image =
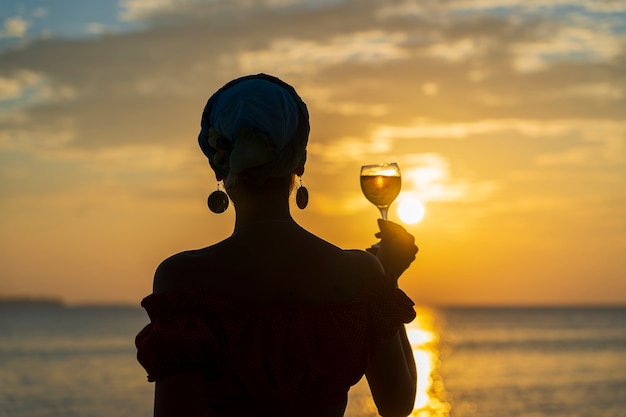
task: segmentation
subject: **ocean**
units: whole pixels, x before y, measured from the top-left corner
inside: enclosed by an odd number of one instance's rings
[[[413,417],[626,417],[626,308],[436,308],[418,307],[418,318],[409,326],[409,333],[419,371],[418,391]],[[146,382],[145,373],[135,359],[134,336],[148,321],[143,309],[127,307],[66,307],[50,305],[7,305],[0,305],[0,417],[148,417],[152,415],[153,385]],[[378,416],[366,383],[363,379],[350,392],[346,417]]]

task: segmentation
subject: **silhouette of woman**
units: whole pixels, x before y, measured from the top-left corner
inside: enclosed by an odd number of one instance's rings
[[[163,261],[155,272],[153,292],[141,302],[152,321],[136,336],[137,357],[148,373],[148,381],[156,381],[154,416],[344,416],[349,388],[366,375],[376,405],[382,416],[406,416],[412,412],[416,386],[415,364],[404,326],[415,317],[412,301],[397,287],[397,279],[415,258],[417,251],[413,237],[395,223],[379,220],[381,244],[376,255],[365,251],[340,249],[300,227],[291,216],[289,199],[297,176],[303,175],[309,130],[308,110],[293,88],[276,77],[260,74],[235,79],[216,92],[209,100],[203,113],[199,144],[237,211],[233,234],[226,239],[210,247],[178,253]]]

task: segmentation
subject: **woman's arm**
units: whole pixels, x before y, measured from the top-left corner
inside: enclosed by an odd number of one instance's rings
[[[371,360],[366,373],[371,392],[380,414],[385,417],[390,416],[406,416],[412,413],[415,400],[417,380],[417,371],[411,346],[403,324],[396,333],[382,344],[376,354]],[[397,280],[413,261],[418,250],[413,236],[399,225],[387,221],[379,220],[379,225],[381,232],[376,235],[381,238],[380,247],[374,252],[385,271],[387,278],[393,280],[391,284],[397,286]]]
[[[374,400],[378,408],[380,415],[385,417],[408,416],[413,410],[416,392],[417,374],[414,359],[404,325],[393,336],[382,344],[376,354],[371,360],[366,371],[366,377]]]
[[[198,372],[185,372],[171,375],[161,380],[156,382],[155,391],[154,417],[177,417],[181,416],[190,417],[203,417],[207,415],[208,403],[206,394],[208,390],[206,382],[202,374]]]

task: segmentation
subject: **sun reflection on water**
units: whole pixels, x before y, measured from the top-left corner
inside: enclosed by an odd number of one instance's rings
[[[411,417],[449,417],[450,405],[446,402],[444,386],[438,373],[440,358],[438,347],[439,337],[435,329],[435,314],[432,310],[425,308],[416,308],[417,316],[413,322],[407,325],[407,333],[413,352],[417,368],[418,376],[416,398],[413,411]]]

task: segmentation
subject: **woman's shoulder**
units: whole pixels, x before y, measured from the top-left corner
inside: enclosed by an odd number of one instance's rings
[[[384,271],[378,259],[372,254],[366,251],[355,249],[347,249],[343,251],[344,255],[347,260],[347,265],[346,272],[342,277],[346,284],[351,286],[357,291],[365,287],[374,282],[384,280]]]
[[[333,298],[328,294],[336,294],[338,299],[349,299],[356,294],[367,284],[384,276],[381,264],[375,256],[363,250],[349,249],[342,249],[308,232],[291,235],[284,239],[270,239],[266,244],[258,245],[242,239],[231,238],[205,248],[180,252],[165,259],[156,269],[153,285],[153,293],[190,289],[199,289],[217,294],[245,297],[249,292],[252,298],[257,298],[273,289],[283,289],[288,292],[308,294],[304,299],[310,297],[317,299]],[[267,294],[269,300],[279,295]]]
[[[156,269],[153,284],[153,293],[157,293],[188,288],[194,286],[193,282],[198,274],[198,270],[202,264],[206,264],[208,258],[216,257],[214,248],[208,247],[207,248],[183,251],[170,256],[161,262]]]
[[[358,275],[373,277],[384,275],[384,271],[378,259],[371,253],[363,250],[355,249],[344,249],[343,252]]]

